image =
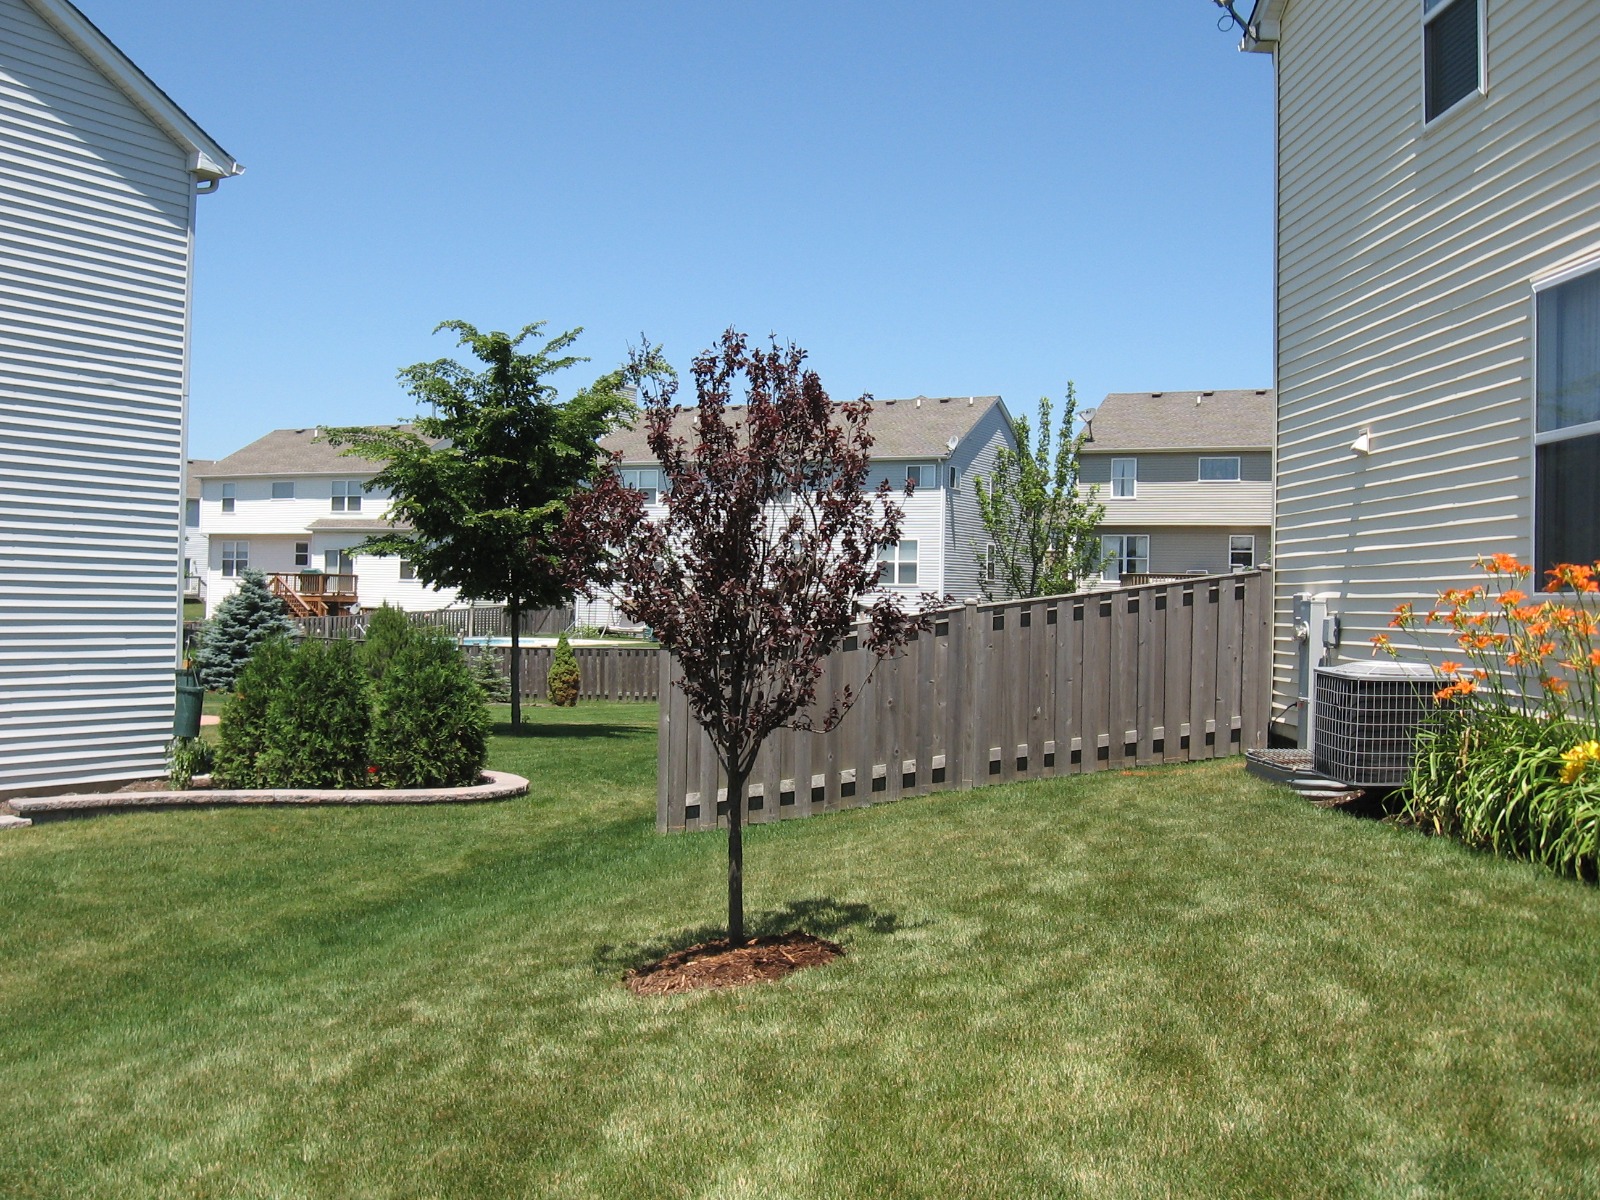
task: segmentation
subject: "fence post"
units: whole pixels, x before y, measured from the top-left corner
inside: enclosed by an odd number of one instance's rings
[[[982,633],[977,599],[968,599],[962,610],[962,663],[964,674],[958,703],[952,706],[959,733],[960,757],[960,789],[965,790],[973,788],[977,779],[980,733],[977,712],[981,703],[979,669],[982,656]]]

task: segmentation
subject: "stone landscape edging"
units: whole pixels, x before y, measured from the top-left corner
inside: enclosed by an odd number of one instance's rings
[[[529,780],[509,772],[483,771],[485,782],[465,787],[449,788],[273,789],[200,789],[142,792],[114,792],[11,799],[8,806],[19,816],[26,818],[99,810],[186,806],[285,805],[385,805],[466,803],[508,799],[528,793]]]

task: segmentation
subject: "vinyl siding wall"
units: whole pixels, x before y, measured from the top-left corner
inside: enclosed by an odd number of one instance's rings
[[[1336,591],[1344,621],[1344,657],[1365,658],[1395,605],[1469,582],[1475,555],[1504,550],[1526,559],[1532,554],[1532,280],[1600,247],[1600,27],[1594,0],[1485,0],[1487,91],[1423,128],[1420,3],[1385,0],[1291,0],[1282,17],[1278,47],[1277,385],[1279,398],[1274,721],[1292,725],[1294,647],[1289,632],[1291,595],[1303,591]],[[1358,458],[1348,447],[1362,429],[1371,429],[1372,455]]]
[[[992,478],[1000,448],[1015,448],[1015,438],[1008,414],[1001,403],[995,403],[975,425],[953,452],[946,466],[955,466],[960,476],[959,486],[952,492],[945,492],[945,572],[942,591],[961,601],[982,596],[978,553],[986,547],[989,539],[981,518],[972,481],[974,477]],[[948,483],[948,470],[942,467],[941,485]],[[1005,599],[1007,595],[997,594],[996,598]]]
[[[1269,452],[1222,452],[1204,457],[1239,457],[1241,478],[1237,481],[1199,481],[1199,455],[1190,453],[1130,453],[1086,455],[1082,460],[1082,491],[1093,489],[1097,500],[1105,506],[1103,528],[1136,532],[1135,526],[1155,525],[1240,526],[1270,525],[1272,510],[1271,456]],[[1116,498],[1111,495],[1111,458],[1136,458],[1137,479],[1134,498]]]
[[[160,774],[171,727],[180,614],[187,305],[194,194],[185,153],[21,0],[0,0],[0,527],[0,794],[53,789]]]

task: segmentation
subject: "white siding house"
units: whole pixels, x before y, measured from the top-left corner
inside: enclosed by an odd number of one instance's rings
[[[0,796],[100,784],[161,773],[172,722],[179,645],[190,278],[197,193],[242,169],[70,4],[60,0],[0,0],[0,531]]]
[[[208,617],[234,591],[245,568],[261,571],[297,615],[318,615],[376,608],[385,604],[410,611],[443,609],[458,602],[456,589],[433,589],[416,578],[402,558],[351,553],[367,537],[390,530],[387,495],[366,486],[380,464],[346,455],[315,428],[275,430],[240,450],[199,470],[199,521],[206,545],[202,568]]]
[[[1273,54],[1277,84],[1276,279],[1277,466],[1275,724],[1283,733],[1296,726],[1296,649],[1290,618],[1292,595],[1327,592],[1343,623],[1343,643],[1332,654],[1366,658],[1395,605],[1475,580],[1468,566],[1478,554],[1505,551],[1545,569],[1555,559],[1600,559],[1596,514],[1600,476],[1600,5],[1593,0],[1260,0],[1244,46]]]
[[[999,447],[1016,447],[1011,421],[999,396],[875,400],[868,427],[874,439],[868,486],[875,489],[886,478],[898,491],[913,472],[918,482],[912,497],[896,496],[904,512],[901,541],[884,555],[884,589],[912,598],[927,592],[965,598],[980,595],[980,560],[986,542],[972,484],[973,475],[991,476]],[[648,489],[662,486],[656,462],[649,453],[642,425],[605,438],[603,448],[620,454],[626,483]],[[574,619],[579,626],[626,628],[627,621],[608,598],[588,599],[577,597]],[[647,504],[647,514],[659,517],[665,508],[658,502]]]
[[[1105,507],[1100,533],[1105,562],[1098,583],[1113,587],[1127,575],[1215,574],[1258,566],[1271,559],[1273,395],[1268,389],[1111,393],[1087,416],[1086,436],[1080,452],[1080,487]]]

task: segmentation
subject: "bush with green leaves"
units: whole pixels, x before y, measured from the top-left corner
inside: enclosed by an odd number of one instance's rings
[[[272,638],[294,634],[296,630],[283,599],[271,594],[260,571],[245,571],[234,593],[223,600],[214,617],[202,628],[191,660],[204,688],[214,691],[232,690],[239,674],[260,645]]]
[[[378,785],[392,787],[468,786],[477,782],[487,759],[489,720],[481,688],[454,641],[442,631],[419,629],[397,650],[377,691],[373,714],[370,758]]]
[[[1600,743],[1588,739],[1588,731],[1563,722],[1507,709],[1460,705],[1435,713],[1418,732],[1412,768],[1404,798],[1403,818],[1419,827],[1501,855],[1533,861],[1561,873],[1584,879],[1595,880],[1600,840]]]
[[[401,610],[385,604],[372,612],[368,619],[360,652],[361,659],[370,677],[375,681],[381,680],[387,672],[388,666],[398,652],[411,639],[413,628],[411,622]]]
[[[577,704],[581,687],[581,673],[574,653],[564,632],[558,638],[547,677],[547,688],[550,701],[557,706],[571,707]]]
[[[367,781],[368,743],[372,720],[372,684],[358,655],[357,644],[347,639],[331,641],[308,639],[296,650],[285,665],[264,713],[263,747],[256,761],[261,785],[269,788],[365,786]]]
[[[175,790],[186,790],[191,787],[195,776],[205,774],[211,769],[214,759],[214,753],[209,742],[199,737],[176,736],[169,743],[166,754],[169,783]]]
[[[273,700],[281,691],[284,674],[295,653],[292,642],[279,636],[261,644],[239,674],[232,694],[224,703],[221,714],[220,736],[212,771],[213,785],[229,788],[256,788],[265,786],[259,764],[262,755],[267,748],[268,712]]]

